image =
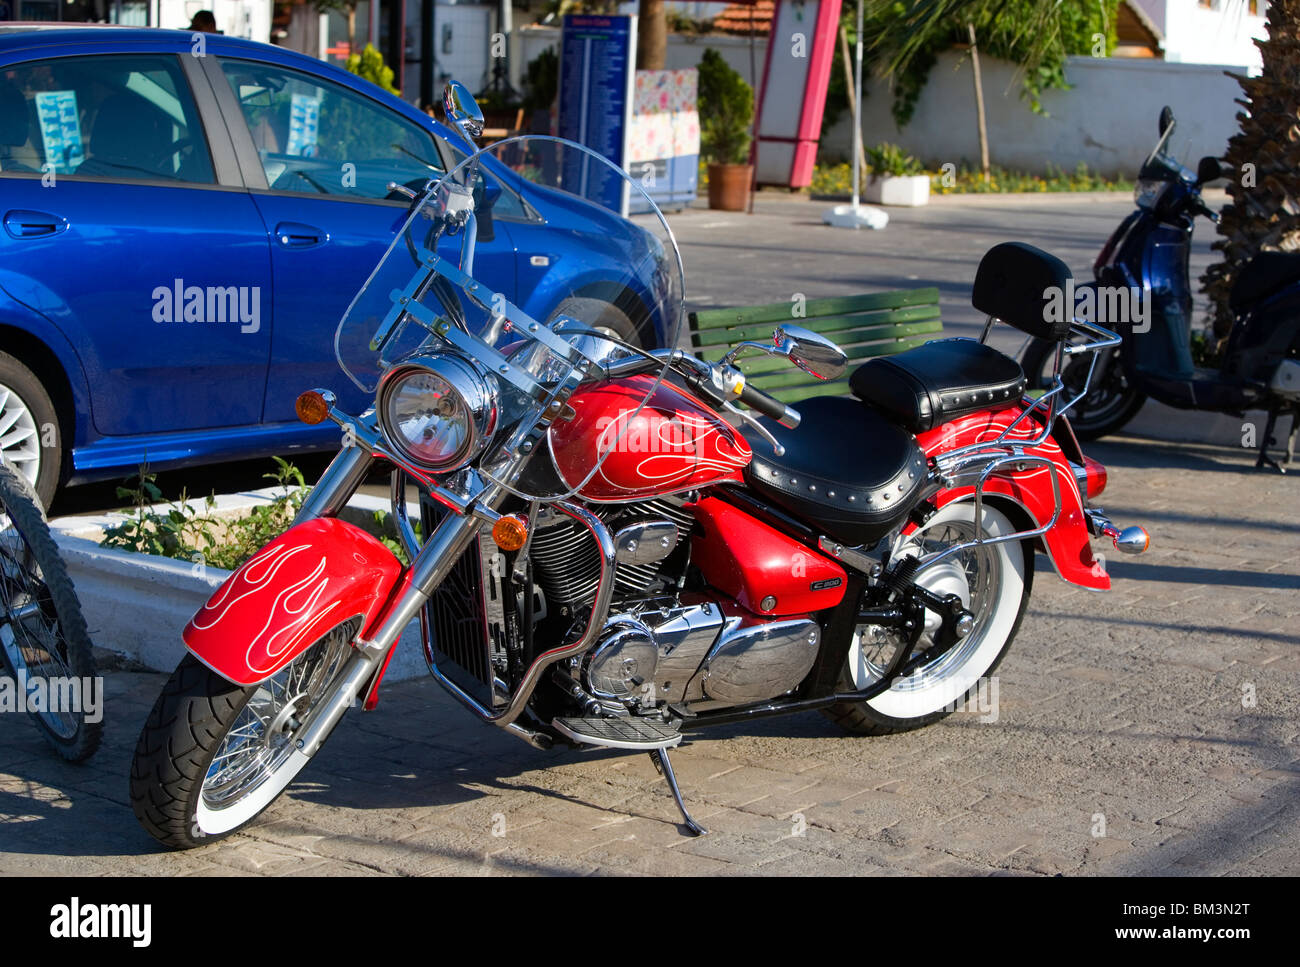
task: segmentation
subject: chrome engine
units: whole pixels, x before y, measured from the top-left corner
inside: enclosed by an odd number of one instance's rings
[[[582,681],[594,696],[646,708],[661,702],[695,711],[749,704],[774,698],[795,689],[809,673],[818,654],[821,627],[809,618],[768,619],[726,614],[715,601],[692,604],[665,603],[661,608],[648,601],[645,610],[612,617],[583,664]]]
[[[614,606],[596,643],[573,670],[588,694],[611,708],[648,709],[667,703],[693,712],[766,701],[794,690],[814,665],[820,643],[821,627],[809,618],[758,618],[698,594],[682,593],[664,562],[689,536],[695,520],[684,499],[671,497],[625,506],[600,508],[597,512],[613,535],[617,554]],[[594,544],[570,518],[550,518],[536,529],[529,551],[537,581],[549,608],[580,610],[593,602],[601,564]]]

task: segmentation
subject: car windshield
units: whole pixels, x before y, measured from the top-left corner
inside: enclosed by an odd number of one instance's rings
[[[603,157],[575,143],[547,136],[505,140],[469,156],[421,195],[392,245],[342,319],[335,334],[336,358],[347,377],[365,391],[375,391],[386,371],[413,358],[448,354],[472,363],[495,391],[498,409],[495,443],[478,470],[525,497],[553,499],[575,492],[598,472],[604,456],[623,445],[639,411],[666,373],[665,363],[647,360],[648,373],[621,382],[625,417],[605,429],[582,473],[544,490],[495,477],[493,454],[508,455],[527,443],[539,420],[561,418],[577,385],[599,379],[606,364],[654,348],[676,346],[683,317],[684,289],[681,256],[663,214],[635,181]],[[493,207],[506,193],[524,200],[539,242],[528,248],[527,285],[476,270],[477,241],[493,236]],[[620,213],[633,209],[647,213],[632,220]]]

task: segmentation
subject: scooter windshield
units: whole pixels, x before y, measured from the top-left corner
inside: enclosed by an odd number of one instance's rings
[[[524,485],[504,472],[509,456],[536,443],[539,424],[572,414],[568,401],[579,387],[603,378],[606,365],[636,355],[646,363],[625,395],[630,412],[638,412],[665,374],[667,366],[644,351],[677,346],[683,316],[684,286],[681,256],[665,218],[638,181],[595,152],[564,139],[532,136],[504,140],[470,155],[423,193],[395,240],[343,317],[335,333],[336,357],[346,377],[365,391],[378,392],[376,407],[384,430],[398,428],[407,441],[422,434],[475,433],[484,439],[477,472],[529,499],[556,499],[574,493],[597,473],[605,457],[622,445],[632,419],[620,420],[595,440],[580,479],[541,476]],[[409,391],[390,392],[397,368],[416,377]],[[456,405],[467,408],[463,427],[453,419]]]

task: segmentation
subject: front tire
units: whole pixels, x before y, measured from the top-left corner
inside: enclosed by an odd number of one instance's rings
[[[272,803],[310,760],[293,745],[298,723],[334,689],[356,633],[356,620],[336,627],[268,681],[245,687],[227,681],[188,653],[168,681],[149,716],[139,738],[131,770],[130,797],[136,817],[148,833],[169,849],[188,849],[222,839],[249,824]]]
[[[895,681],[889,690],[869,701],[837,704],[822,711],[846,731],[858,735],[881,735],[914,730],[931,724],[954,712],[998,666],[1017,634],[1029,599],[1034,569],[1033,546],[1028,542],[1012,541],[969,549],[922,573],[920,583],[935,593],[957,593],[976,618],[971,632],[932,662]],[[982,507],[982,524],[976,529],[973,501],[959,501],[942,508],[914,533],[896,541],[893,554],[915,556],[921,549],[925,554],[977,536],[999,536],[1020,529],[1000,510],[986,502]],[[879,679],[889,662],[880,653],[901,643],[870,637],[871,628],[859,627],[839,684],[845,690],[859,690]],[[913,653],[922,651],[930,645],[938,617],[926,611],[926,628]]]
[[[47,686],[60,679],[70,684],[78,682],[80,701],[77,708],[46,709],[28,712],[50,745],[65,760],[79,763],[93,756],[102,738],[102,709],[88,709],[86,687],[94,689],[98,678],[87,628],[76,592],[32,487],[21,472],[0,461],[0,665],[17,683],[20,671],[26,681],[43,680]],[[46,696],[52,696],[56,690],[49,688]],[[98,712],[93,722],[90,712]]]

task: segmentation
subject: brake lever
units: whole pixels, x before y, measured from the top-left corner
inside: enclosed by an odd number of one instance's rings
[[[732,402],[728,401],[723,404],[723,408],[735,414],[744,422],[753,429],[768,442],[772,445],[775,456],[780,457],[786,453],[783,445],[779,443],[769,430],[750,412],[734,406]]]

